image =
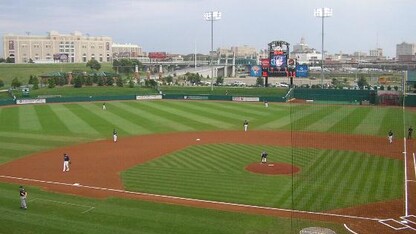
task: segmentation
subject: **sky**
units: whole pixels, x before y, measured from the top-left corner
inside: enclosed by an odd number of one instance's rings
[[[403,42],[416,43],[416,0],[265,0],[250,1],[244,0],[90,0],[0,0],[0,27],[1,45],[3,45],[3,34],[10,33],[21,35],[46,35],[51,31],[67,34],[77,31],[94,36],[109,36],[117,43],[130,43],[140,45],[145,52],[163,51],[170,53],[188,54],[194,52],[207,54],[211,47],[211,23],[203,18],[204,13],[210,11],[221,11],[222,19],[214,22],[214,49],[245,45],[259,49],[266,49],[269,42],[282,39],[292,45],[299,43],[302,36],[310,47],[321,50],[322,19],[314,17],[314,9],[324,7],[333,8],[333,16],[324,19],[324,48],[331,54],[342,52],[351,54],[358,51],[369,53],[369,49],[382,48],[386,57],[395,57],[396,45]],[[0,45],[1,56],[4,49]]]

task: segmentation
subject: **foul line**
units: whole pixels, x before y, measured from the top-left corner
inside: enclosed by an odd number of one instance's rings
[[[4,175],[0,175],[0,178],[12,179],[50,184],[67,186],[83,188],[121,193],[131,194],[136,195],[140,195],[152,197],[156,197],[189,201],[204,203],[208,203],[220,205],[226,205],[238,207],[251,208],[261,209],[265,210],[280,211],[289,212],[303,214],[320,215],[322,216],[337,217],[355,219],[364,220],[379,221],[381,220],[377,218],[373,218],[357,216],[337,214],[317,212],[297,210],[286,209],[282,208],[266,207],[251,205],[214,201],[198,199],[178,197],[174,196],[163,195],[146,193],[129,191],[124,190],[107,188],[92,186],[59,182],[51,181],[47,181],[35,179],[17,177]]]
[[[29,202],[33,202],[37,200],[42,200],[44,201],[56,203],[66,205],[76,206],[81,207],[88,208],[88,209],[80,213],[86,213],[96,208],[92,206],[91,206],[76,204],[75,203],[63,202],[55,200],[46,199],[40,198],[36,198],[28,201]]]
[[[350,232],[354,234],[359,234],[357,233],[352,230],[345,224],[344,223],[344,227]]]

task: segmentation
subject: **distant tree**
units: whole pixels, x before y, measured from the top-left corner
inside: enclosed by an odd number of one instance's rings
[[[222,85],[224,82],[224,78],[222,76],[218,76],[220,77],[217,77],[216,81],[216,85]]]
[[[49,78],[48,81],[48,88],[54,88],[56,85],[55,79],[53,78]]]
[[[0,63],[5,63],[6,61],[6,59],[2,58],[0,58]]]
[[[4,81],[0,79],[0,87],[4,87]]]
[[[388,89],[390,91],[392,88],[389,84],[387,87],[387,91]]]
[[[33,89],[37,90],[35,89],[39,89],[39,79],[35,76],[34,75],[32,79]]]
[[[30,58],[28,62],[29,63],[33,64],[34,62],[32,58]]]
[[[365,75],[361,75],[358,81],[357,82],[358,87],[361,89],[363,89],[364,86],[369,86],[368,82],[367,81],[364,76]]]
[[[263,77],[257,77],[256,82],[256,86],[263,87],[264,85],[264,81]]]
[[[97,77],[97,85],[100,86],[104,86],[105,82],[104,78],[102,77]]]
[[[398,86],[394,86],[394,90],[397,91],[398,91],[399,87]]]
[[[105,85],[110,86],[112,86],[114,84],[114,80],[113,77],[108,77],[104,78],[105,80]]]
[[[169,84],[173,83],[173,78],[170,74],[169,76],[165,77],[165,80],[167,84]]]
[[[187,81],[188,81],[193,84],[199,84],[201,82],[201,78],[199,74],[198,73],[194,74],[196,73],[191,73],[187,72],[185,75],[186,82]]]
[[[13,58],[8,57],[7,59],[6,57],[6,63],[15,63],[15,59]]]
[[[381,85],[380,88],[380,90],[385,90],[385,89],[384,85]]]
[[[136,65],[137,65],[139,70],[143,70],[144,67],[142,63],[136,59],[130,59],[122,58],[124,59],[114,60],[113,61],[113,70],[119,73],[130,74],[134,72],[135,70]]]
[[[88,67],[93,70],[97,70],[96,71],[100,70],[101,66],[101,65],[97,60],[93,59],[92,59],[88,61],[86,65]]]
[[[74,88],[81,88],[83,83],[82,80],[82,76],[78,76],[80,75],[77,76],[73,79],[74,83]]]
[[[88,75],[85,80],[85,85],[90,86],[94,85],[93,84],[93,78],[89,75]]]
[[[157,86],[157,82],[155,80],[151,79],[150,80],[146,79],[145,82],[145,86],[148,87],[156,88]]]
[[[134,83],[133,79],[129,79],[129,80],[128,84],[130,88],[134,88]]]
[[[21,82],[19,81],[17,77],[16,77],[12,80],[11,85],[12,88],[17,88],[21,86]]]
[[[121,76],[117,76],[116,79],[116,83],[117,87],[123,87],[123,78],[122,80]],[[130,81],[133,81],[131,79],[130,77]]]

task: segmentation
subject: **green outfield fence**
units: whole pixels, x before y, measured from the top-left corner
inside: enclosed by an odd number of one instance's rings
[[[241,95],[237,97],[256,97],[261,102],[267,101],[270,102],[286,102],[293,98],[307,100],[313,100],[314,103],[339,104],[360,104],[365,103],[374,104],[378,104],[377,97],[377,91],[371,90],[351,90],[329,89],[290,89],[286,95],[282,96]],[[121,100],[136,100],[136,95],[114,95],[112,96],[89,96],[67,97],[53,97],[45,98],[47,103],[83,102]],[[163,94],[161,99],[188,100],[209,100],[232,101],[235,96],[223,95],[188,94],[183,93],[179,94]],[[416,95],[406,95],[405,102],[405,106],[416,106]],[[14,105],[16,102],[12,99],[0,99],[0,106],[9,105]]]

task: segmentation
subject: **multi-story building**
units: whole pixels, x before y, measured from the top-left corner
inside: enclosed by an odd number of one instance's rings
[[[316,50],[317,49],[311,48],[306,44],[306,43],[304,38],[302,37],[300,41],[300,43],[296,44],[293,46],[293,50],[290,54],[291,59],[292,58],[296,58],[298,63],[301,64],[309,64],[313,66],[314,66],[319,63],[322,57],[321,53]]]
[[[75,32],[70,34],[60,34],[55,31],[51,31],[48,35],[44,36],[34,35],[22,35],[6,34],[3,38],[3,48],[4,58],[10,58],[14,59],[15,63],[26,63],[31,60],[34,62],[57,62],[55,61],[74,63],[85,63],[91,59],[95,59],[100,62],[110,62],[112,57],[112,37],[103,36],[93,37],[95,36],[84,35],[79,32]]]
[[[416,61],[416,45],[415,43],[411,44],[411,43],[402,42],[401,44],[397,44],[396,47],[396,59],[399,61],[403,62]]]
[[[216,52],[221,55],[227,56],[231,56],[235,55],[238,58],[257,58],[259,53],[258,52],[256,48],[247,46],[248,45],[244,45],[242,46],[232,46],[230,49],[226,48],[218,48]]]
[[[112,53],[113,59],[122,58],[133,58],[142,57],[145,55],[144,54],[141,47],[137,45],[133,44],[121,44],[113,43],[112,46]]]

